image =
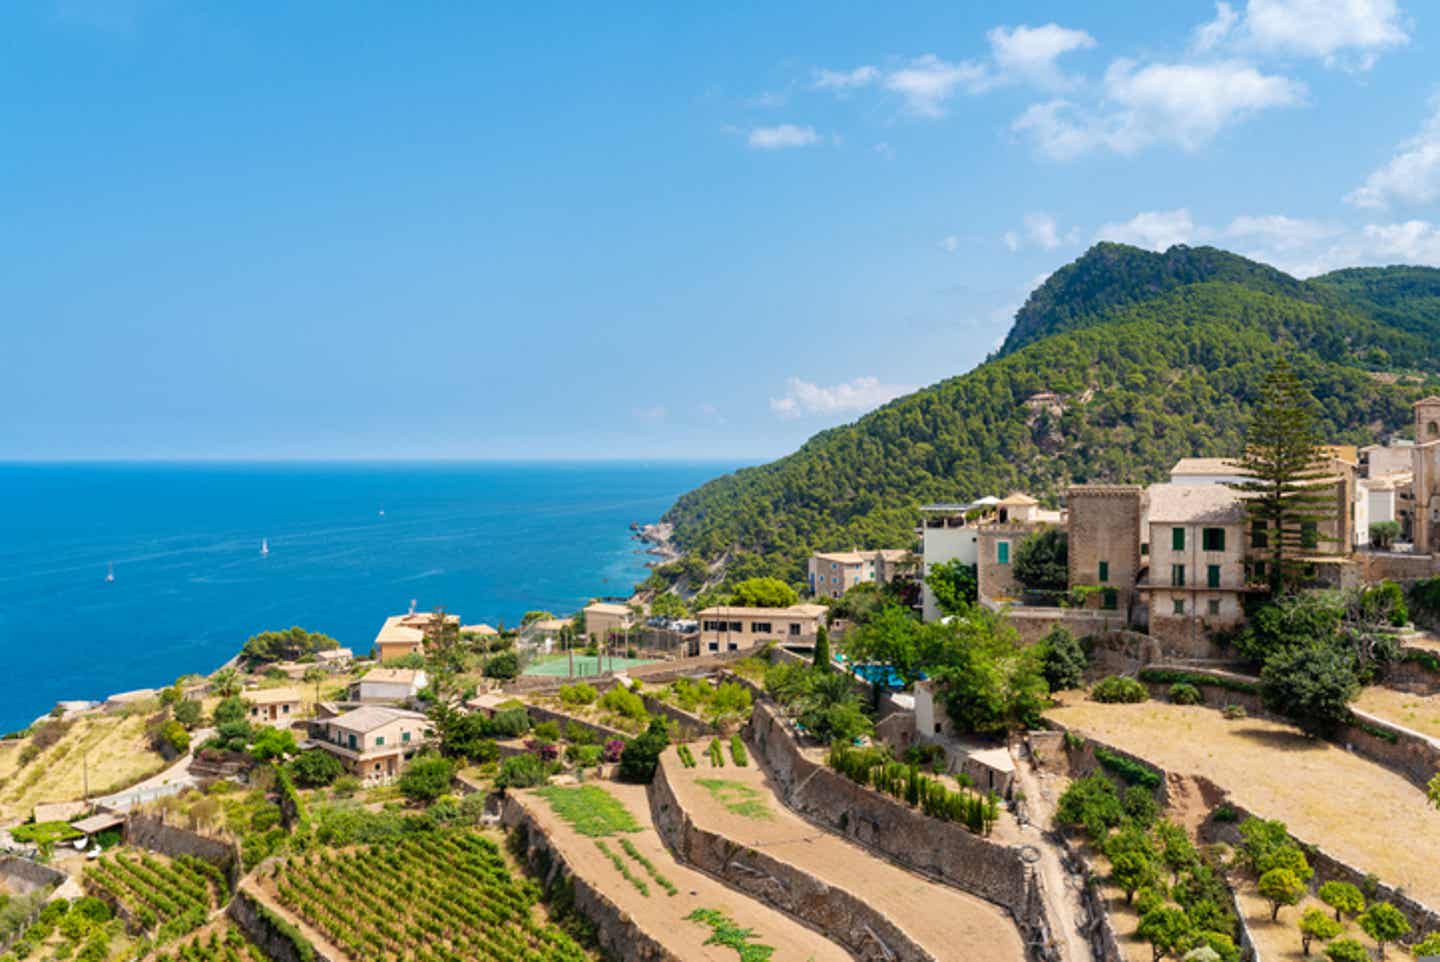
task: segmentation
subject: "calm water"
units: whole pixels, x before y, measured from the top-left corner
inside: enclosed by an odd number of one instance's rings
[[[24,726],[63,698],[100,698],[117,691],[165,684],[182,672],[214,670],[254,632],[297,624],[330,634],[359,652],[368,651],[384,616],[406,610],[413,598],[422,611],[442,605],[468,622],[516,623],[527,608],[571,611],[595,595],[623,594],[645,575],[644,558],[627,525],[656,519],[677,495],[732,467],[725,465],[666,462],[592,464],[0,465],[0,639],[4,676],[0,684],[0,732]],[[269,541],[269,557],[260,556],[261,538]],[[104,581],[112,561],[116,581]]]

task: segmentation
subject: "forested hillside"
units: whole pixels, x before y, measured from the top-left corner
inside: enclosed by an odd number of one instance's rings
[[[1155,482],[1180,457],[1231,454],[1241,442],[1249,408],[1269,367],[1283,354],[1319,399],[1324,432],[1334,442],[1366,443],[1409,424],[1410,404],[1433,380],[1435,339],[1421,333],[1436,302],[1421,283],[1387,286],[1378,278],[1335,278],[1311,285],[1223,251],[1174,249],[1163,256],[1105,243],[1053,277],[1022,309],[1032,339],[966,373],[892,402],[851,424],[819,433],[788,458],[716,479],[680,498],[667,514],[678,547],[706,561],[724,559],[730,578],[769,573],[798,582],[808,553],[816,549],[912,544],[918,505],[926,501],[967,499],[1019,489],[1054,500],[1070,482]],[[1061,409],[1026,401],[1041,391],[1060,394]],[[1186,277],[1219,275],[1234,279],[1185,282]]]

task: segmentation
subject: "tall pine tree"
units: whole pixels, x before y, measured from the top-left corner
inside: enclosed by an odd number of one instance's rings
[[[1255,537],[1251,548],[1268,552],[1267,579],[1272,596],[1280,594],[1295,572],[1297,555],[1318,548],[1319,524],[1331,516],[1325,509],[1330,502],[1328,477],[1332,474],[1316,428],[1315,400],[1282,357],[1267,376],[1259,403],[1247,431],[1244,455],[1235,462],[1246,480],[1230,485],[1243,494]]]

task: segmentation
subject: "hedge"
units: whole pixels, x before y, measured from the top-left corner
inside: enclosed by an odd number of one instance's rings
[[[1119,776],[1129,783],[1152,789],[1158,787],[1161,782],[1160,773],[1142,764],[1112,752],[1097,744],[1094,749],[1095,758],[1103,767]]]
[[[1213,686],[1232,691],[1249,694],[1260,694],[1260,685],[1256,682],[1247,682],[1224,676],[1214,676],[1178,670],[1146,668],[1139,672],[1140,680],[1150,683],[1163,684],[1186,683],[1197,686]]]

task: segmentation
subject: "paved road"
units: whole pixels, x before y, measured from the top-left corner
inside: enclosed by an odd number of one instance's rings
[[[94,803],[111,809],[123,811],[157,798],[177,794],[186,788],[196,786],[198,781],[188,770],[194,755],[195,747],[201,744],[213,734],[212,729],[200,729],[191,733],[191,750],[165,770],[123,791],[94,799]]]

